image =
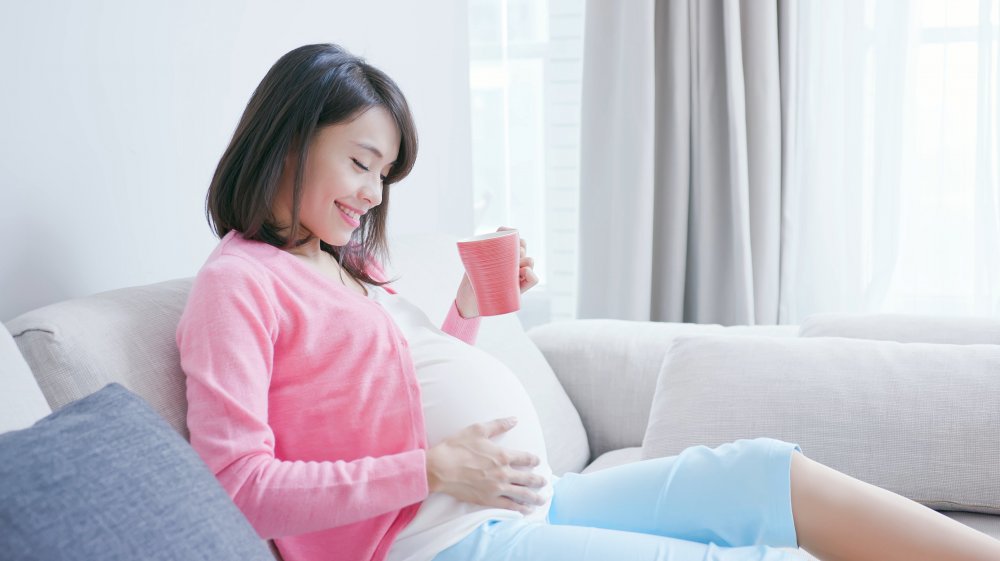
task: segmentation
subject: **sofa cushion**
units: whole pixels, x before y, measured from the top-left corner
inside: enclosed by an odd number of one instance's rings
[[[643,458],[673,455],[694,444],[714,446],[737,439],[766,436],[800,444],[805,455],[856,478],[890,490],[937,509],[1000,514],[1000,437],[1000,346],[902,343],[841,338],[702,337],[677,338],[669,350],[659,377],[643,449]]]
[[[616,449],[640,446],[647,426],[650,408],[658,374],[670,343],[676,336],[696,334],[764,335],[778,337],[796,337],[798,326],[732,326],[596,319],[544,323],[529,330],[528,335],[551,367],[579,414],[586,431],[592,456],[597,457]]]
[[[268,549],[196,453],[143,400],[114,383],[47,416],[32,427],[0,435],[0,550],[5,558],[28,560],[198,560],[273,560]]]
[[[0,328],[0,433],[12,430],[25,428],[46,415],[51,411],[29,367],[20,353],[9,332],[5,329]]]
[[[185,381],[175,341],[176,327],[186,302],[192,279],[179,279],[144,286],[125,288],[53,304],[28,312],[8,322],[7,326],[30,367],[50,406],[55,409],[94,392],[112,382],[119,383],[142,397],[176,430],[187,439]]]
[[[1000,516],[977,513],[962,512],[942,511],[943,514],[963,524],[997,539],[1000,539]]]
[[[809,316],[800,324],[799,337],[841,337],[895,341],[905,343],[979,344],[1000,344],[1000,320],[984,317],[938,316],[898,314],[857,314],[828,313]]]
[[[582,472],[584,474],[590,473],[638,461],[642,459],[642,451],[641,447],[628,447],[607,452],[598,457],[585,468]]]

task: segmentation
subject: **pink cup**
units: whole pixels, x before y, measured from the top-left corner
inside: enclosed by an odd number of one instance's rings
[[[475,293],[480,316],[492,316],[514,312],[520,309],[520,290],[519,273],[520,247],[518,230],[505,230],[472,237],[457,242],[459,253]]]

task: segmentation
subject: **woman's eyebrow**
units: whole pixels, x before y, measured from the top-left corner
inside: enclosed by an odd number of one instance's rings
[[[371,152],[380,159],[384,157],[382,153],[375,147],[367,143],[354,141],[353,143],[359,147],[367,150]],[[390,165],[397,163],[395,161],[390,163]]]

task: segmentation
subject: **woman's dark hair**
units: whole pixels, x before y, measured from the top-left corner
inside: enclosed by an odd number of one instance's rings
[[[387,259],[386,226],[390,185],[404,178],[412,168],[418,150],[415,126],[405,98],[396,83],[384,73],[335,44],[315,44],[297,48],[284,55],[272,66],[251,97],[230,143],[218,164],[206,198],[206,213],[210,224],[220,238],[232,230],[240,232],[246,239],[262,241],[283,249],[289,249],[310,240],[313,236],[302,237],[299,217],[304,166],[314,135],[323,127],[351,120],[373,106],[383,107],[392,115],[401,135],[398,157],[383,183],[381,203],[362,216],[348,244],[340,248],[320,241],[321,248],[335,257],[351,275],[368,283],[382,285],[365,272],[368,257]],[[277,224],[272,211],[287,155],[293,151],[297,154],[291,225]],[[287,227],[287,237],[280,233]]]

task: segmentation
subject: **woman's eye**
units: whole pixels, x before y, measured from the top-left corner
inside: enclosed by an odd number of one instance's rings
[[[366,172],[370,169],[364,165],[359,161],[356,159],[352,158],[353,163]]]

